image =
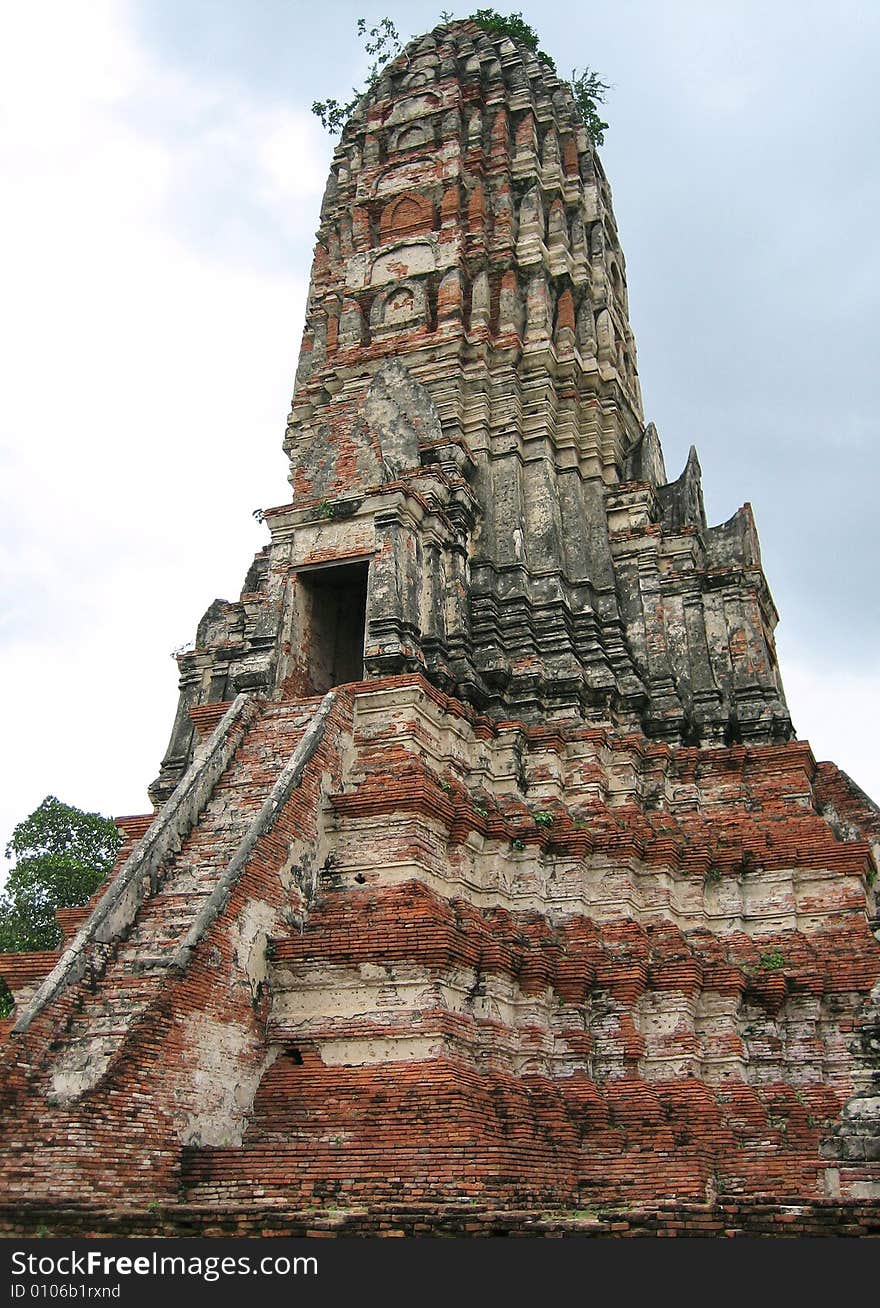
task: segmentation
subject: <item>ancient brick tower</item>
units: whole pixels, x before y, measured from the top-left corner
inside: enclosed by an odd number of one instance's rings
[[[238,602],[212,604],[181,664],[181,703],[147,818],[119,820],[129,838],[114,877],[90,909],[67,911],[64,954],[8,956],[2,966],[19,999],[2,1063],[4,1229],[297,1231],[328,1223],[343,1229],[601,1229],[612,1211],[621,1230],[683,1220],[695,1230],[879,1229],[878,945],[871,928],[880,813],[843,773],[794,740],[773,650],[774,611],[748,505],[719,527],[706,526],[696,454],[670,483],[656,432],[643,418],[625,276],[607,182],[565,87],[535,55],[460,21],[409,45],[353,117],[335,154],[323,211],[288,437],[292,501],[265,514],[272,542],[253,562]]]

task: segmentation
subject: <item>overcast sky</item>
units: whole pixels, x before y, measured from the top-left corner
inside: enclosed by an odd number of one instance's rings
[[[282,440],[299,345],[312,245],[332,143],[309,110],[313,98],[345,97],[366,68],[354,21],[391,15],[406,37],[433,27],[446,0],[365,10],[361,4],[283,0],[29,0],[0,10],[0,286],[0,497],[0,613],[5,769],[0,795],[0,840],[48,794],[112,815],[147,811],[146,786],[157,773],[177,703],[173,650],[192,638],[198,619],[214,597],[236,598],[251,558],[268,537],[251,512],[289,499]],[[597,4],[517,3],[563,71],[589,64],[613,85],[604,114],[611,124],[602,153],[623,244],[646,412],[659,426],[670,477],[678,476],[691,441],[699,447],[709,521],[722,522],[748,499],[755,509],[768,579],[782,618],[777,632],[782,671],[798,734],[880,798],[880,606],[877,601],[878,325],[880,318],[879,5],[638,0]]]

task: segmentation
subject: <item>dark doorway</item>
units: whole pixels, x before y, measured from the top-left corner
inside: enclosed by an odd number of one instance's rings
[[[369,563],[357,563],[309,569],[299,574],[305,609],[309,677],[314,693],[322,693],[334,686],[363,679],[363,662]]]

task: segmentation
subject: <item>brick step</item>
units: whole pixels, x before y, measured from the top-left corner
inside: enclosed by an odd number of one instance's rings
[[[208,824],[204,829],[200,826],[192,835],[192,839],[203,839],[208,838],[217,831],[221,831],[232,826],[239,826],[259,810],[260,802],[243,783],[240,795],[234,798],[227,795],[213,797],[202,816],[202,820]]]
[[[164,953],[142,953],[133,955],[123,961],[130,974],[137,975],[157,975],[163,973],[173,961],[176,951],[176,942],[172,942]],[[154,948],[159,943],[154,941]]]
[[[169,893],[190,896],[207,894],[216,882],[219,874],[219,868],[212,866],[210,875],[189,869],[178,877],[174,878],[173,886]],[[229,857],[219,865],[224,868],[229,863]]]
[[[143,1009],[141,1005],[138,1008],[106,1015],[95,1015],[90,1017],[87,1029],[83,1027],[68,1039],[68,1047],[75,1044],[79,1041],[94,1037],[100,1041],[115,1039],[126,1034],[133,1024],[130,1019],[135,1018]]]
[[[161,939],[153,935],[132,947],[120,952],[116,963],[128,972],[133,969],[136,973],[142,971],[154,961],[161,960],[163,965],[167,964],[180,942],[180,937],[173,939]]]
[[[190,909],[190,921],[228,863],[314,715],[315,704],[294,710],[288,705],[272,705],[265,713],[272,723],[268,730],[262,719],[241,744],[227,773],[220,779],[195,831],[191,834],[157,891],[143,906],[141,921],[152,926],[156,913],[154,906],[173,896],[180,896]],[[254,760],[260,765],[255,776]],[[199,900],[193,908],[194,895]]]
[[[233,814],[243,811],[250,811],[260,804],[260,790],[268,789],[282,760],[267,765],[235,759],[228,772],[217,783],[206,810],[206,814],[224,813]],[[286,758],[286,751],[282,751],[281,759]]]
[[[114,1025],[124,1022],[130,1017],[139,1014],[154,996],[155,988],[149,974],[127,972],[123,963],[116,959],[110,966],[104,976],[101,990],[88,998],[77,1011],[71,1023],[70,1032],[73,1037],[91,1028],[93,1022],[105,1023],[111,1019]]]
[[[177,939],[186,931],[193,921],[197,910],[206,900],[208,896],[202,896],[189,912],[175,915],[154,913],[149,919],[150,934],[156,938],[172,940]],[[145,920],[144,926],[148,925]]]
[[[240,841],[237,837],[227,848],[213,855],[209,867],[202,867],[195,869],[188,867],[181,869],[179,874],[173,866],[154,894],[144,901],[141,912],[146,917],[152,916],[152,911],[149,906],[160,901],[166,894],[191,900],[194,896],[199,897],[209,892],[229,863]]]
[[[224,859],[215,864],[212,877],[204,877],[194,890],[190,884],[181,887],[179,881],[189,881],[197,878],[198,874],[195,870],[189,869],[185,877],[174,878],[174,885],[161,888],[156,894],[146,899],[142,907],[143,919],[180,915],[191,915],[194,900],[200,901],[209,891],[210,886],[215,884],[219,874],[228,864],[228,860]]]
[[[229,781],[234,780],[236,774],[243,765],[251,769],[258,769],[263,766],[272,767],[280,754],[291,752],[303,735],[304,726],[297,725],[293,730],[283,726],[277,729],[266,730],[261,741],[250,748],[240,747],[233,761],[233,769]]]
[[[312,714],[294,720],[277,718],[258,724],[258,733],[254,738],[243,741],[235,755],[234,766],[244,761],[251,765],[263,762],[271,763],[278,753],[288,748],[299,740],[311,721]]]
[[[178,943],[194,921],[202,900],[199,904],[195,904],[192,913],[186,917],[167,923],[160,919],[153,919],[144,923],[142,929],[135,938],[131,938],[120,950],[118,957],[122,960],[138,955],[146,949],[149,953],[155,945],[161,950]]]
[[[184,914],[188,911],[193,899],[193,893],[189,888],[181,889],[174,887],[163,888],[144,902],[144,912],[155,912],[170,913],[179,912]],[[198,876],[198,869],[187,869],[189,875]],[[216,879],[217,869],[213,868],[212,880]]]
[[[254,781],[253,771],[242,770],[242,775],[219,782],[206,810],[209,815],[225,809],[231,813],[236,813],[243,808],[250,809],[259,804],[251,792]]]
[[[55,1086],[57,1090],[59,1081],[64,1082],[66,1078],[87,1072],[91,1075],[97,1074],[103,1076],[111,1060],[130,1029],[130,1025],[111,1034],[93,1035],[87,1033],[69,1036],[62,1054],[55,1064],[56,1077]]]
[[[250,824],[250,819],[242,823],[240,828],[233,828],[218,832],[213,832],[210,839],[205,838],[195,842],[187,842],[175,861],[169,869],[161,884],[166,884],[169,876],[173,874],[176,868],[192,867],[194,863],[201,867],[207,862],[217,863],[221,861],[227,861],[247,830]]]
[[[116,1032],[98,1035],[92,1032],[91,1027],[88,1032],[72,1034],[68,1037],[64,1053],[67,1070],[75,1066],[83,1066],[96,1057],[111,1056],[116,1044]]]
[[[122,1020],[141,1010],[146,996],[140,995],[127,1001],[117,999],[112,1004],[105,1002],[91,1006],[87,1005],[80,1010],[71,1026],[71,1032],[76,1028],[84,1030],[87,1023],[90,1031],[96,1025],[105,1024],[108,1018],[112,1017],[114,1026]]]
[[[267,704],[264,709],[261,725],[271,722],[275,732],[285,732],[302,731],[309,725],[322,701],[320,697],[306,705],[298,706],[287,704]]]
[[[71,1087],[98,1081],[134,1026],[153,1001],[181,943],[227,867],[308,726],[320,701],[305,704],[266,706],[264,714],[241,743],[225,774],[219,779],[197,825],[171,863],[156,890],[142,902],[134,925],[72,1021],[55,1064],[57,1092],[63,1096],[81,1092]]]
[[[152,931],[145,931],[143,935],[138,938],[129,940],[125,945],[121,947],[115,961],[116,965],[125,965],[149,956],[161,956],[176,946],[178,940],[170,940],[165,946],[158,938],[156,933]]]

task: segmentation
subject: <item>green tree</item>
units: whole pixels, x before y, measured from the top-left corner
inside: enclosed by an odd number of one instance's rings
[[[113,864],[123,838],[112,819],[65,804],[53,796],[47,796],[34,812],[16,826],[6,848],[6,858],[16,860],[0,897],[0,951],[12,952],[53,949],[61,942],[61,932],[55,919],[55,909],[83,905],[105,878]]]
[[[363,18],[357,19],[357,32],[364,40],[365,51],[372,60],[367,76],[365,87],[361,89],[353,88],[351,98],[346,102],[342,103],[332,98],[312,103],[312,112],[320,118],[323,127],[334,134],[339,133],[361,100],[375,85],[384,66],[399,53],[402,47],[399,34],[393,22],[385,16],[367,32],[366,22]]]

